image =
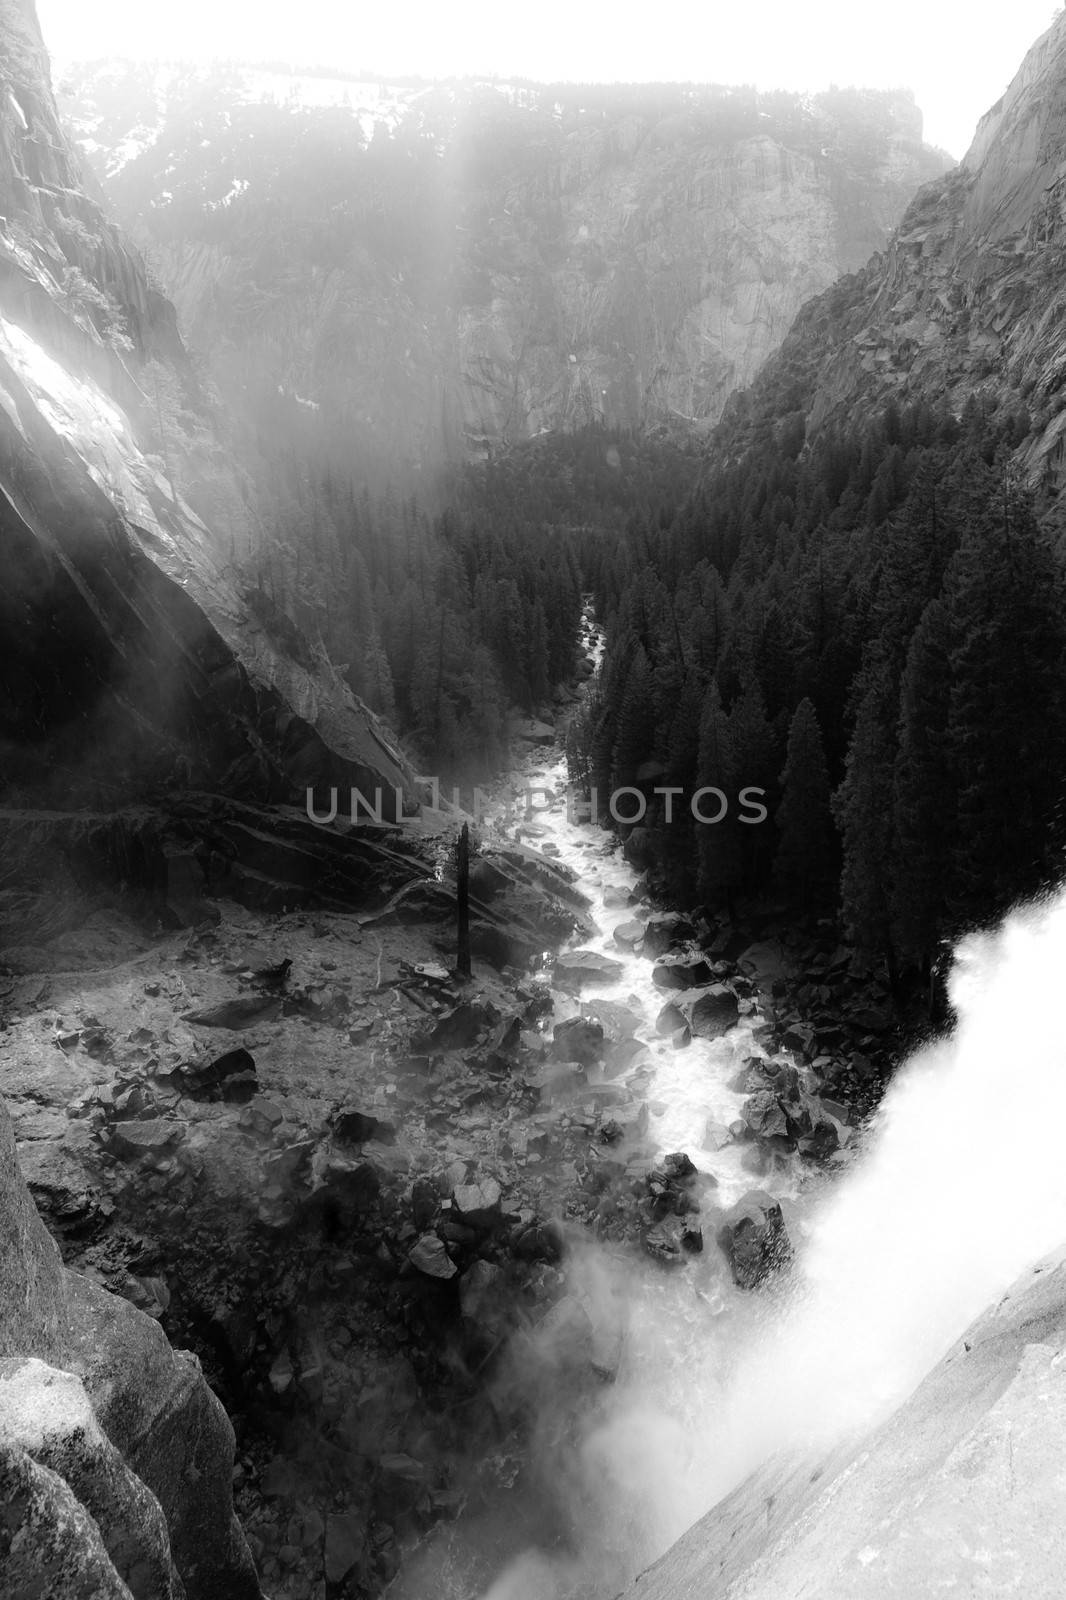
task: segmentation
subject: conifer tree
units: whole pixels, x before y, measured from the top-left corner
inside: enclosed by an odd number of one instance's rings
[[[655,745],[656,727],[652,673],[643,647],[638,644],[631,655],[618,714],[612,757],[611,788],[617,789],[635,784],[638,771]]]
[[[695,821],[698,861],[698,887],[701,898],[712,906],[723,905],[731,909],[733,893],[743,879],[743,860],[734,795],[737,768],[730,719],[723,708],[717,681],[713,679],[704,701],[701,715],[698,760],[698,789],[718,789],[728,802],[728,810],[718,821]],[[722,804],[716,795],[708,795],[700,803],[701,815],[706,818],[717,817]]]
[[[819,720],[812,702],[805,698],[797,708],[790,723],[786,762],[780,778],[782,797],[775,819],[779,835],[774,870],[777,883],[797,896],[803,905],[813,907],[823,902],[835,881],[836,845],[830,806],[830,785]]]
[[[892,941],[902,961],[927,970],[939,938],[948,928],[947,908],[952,843],[957,831],[957,792],[947,733],[951,686],[951,644],[949,614],[942,598],[930,601],[912,638],[900,690],[899,743],[893,771],[893,868],[890,886]]]
[[[968,523],[945,580],[945,603],[950,615],[952,680],[946,734],[958,797],[957,828],[952,856],[951,904],[957,922],[986,917],[1040,886],[1061,864],[1063,771],[1066,760],[1066,611],[1061,560],[1037,527],[1027,500],[990,469],[985,477],[981,502],[968,508]]]
[[[841,912],[848,936],[865,954],[886,959],[893,970],[888,893],[892,844],[892,782],[896,748],[897,689],[885,650],[874,648],[864,673],[865,686],[846,760],[845,778],[833,797],[833,812],[842,841]]]
[[[767,715],[761,689],[753,677],[747,683],[731,708],[729,722],[735,793],[749,787],[763,791],[762,801],[772,816],[778,802],[777,778],[780,761],[779,745]],[[763,886],[769,873],[773,857],[773,830],[766,824],[744,825],[739,834],[744,883],[751,889]]]

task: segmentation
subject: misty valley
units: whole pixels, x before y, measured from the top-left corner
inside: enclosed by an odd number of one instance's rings
[[[277,61],[50,60],[34,0],[0,1],[0,1598],[17,1600],[910,1600],[937,1593],[1061,1595],[1066,1323],[1065,1071],[1060,1013],[1066,853],[1066,19],[1038,38],[959,163],[928,143],[910,91],[392,76]]]

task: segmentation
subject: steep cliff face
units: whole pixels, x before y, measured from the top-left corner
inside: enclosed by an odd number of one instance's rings
[[[629,1592],[633,1600],[693,1600],[711,1593],[724,1600],[883,1600],[952,1591],[992,1597],[1013,1593],[1048,1597],[1060,1593],[1064,1545],[1057,1501],[1061,1479],[1061,1441],[1066,1409],[1066,1267],[1062,1253],[1040,1264],[975,1323],[897,1413],[875,1431],[832,1449],[779,1458],[758,1471],[687,1533]]]
[[[749,381],[804,301],[879,248],[917,186],[948,163],[921,143],[921,116],[907,96],[837,91],[813,99],[711,88],[585,90],[507,85],[396,86],[323,79],[288,80],[244,69],[216,75],[107,66],[68,72],[63,103],[118,212],[155,259],[193,346],[209,355],[216,378],[263,415],[287,395],[291,414],[350,454],[420,463],[598,419],[622,426],[711,426],[734,388]]]
[[[4,1492],[4,1515],[0,1529],[0,1591],[16,1600],[106,1596],[123,1600],[260,1600],[259,1583],[232,1506],[233,1430],[193,1356],[173,1350],[156,1322],[88,1280],[65,1270],[19,1174],[10,1119],[0,1103],[0,1265],[5,1292],[0,1307],[0,1479]]]
[[[1054,490],[1061,480],[1066,419],[1066,355],[1064,265],[1066,261],[1066,19],[1060,18],[1032,48],[1004,96],[985,116],[960,167],[924,188],[907,210],[884,253],[804,309],[779,352],[738,407],[727,440],[737,444],[753,424],[767,423],[783,409],[802,409],[811,428],[878,409],[890,400],[947,400],[959,412],[971,397],[1015,417],[1020,461],[1030,479]]]
[[[0,724],[4,801],[82,804],[134,799],[175,785],[223,788],[262,799],[296,799],[315,776],[403,788],[407,775],[397,750],[312,645],[297,643],[261,595],[243,590],[232,562],[247,535],[247,506],[213,412],[189,367],[170,304],[150,282],[143,263],[83,184],[79,164],[60,129],[32,0],[0,0],[0,554],[5,577],[0,605],[0,673],[6,689]]]

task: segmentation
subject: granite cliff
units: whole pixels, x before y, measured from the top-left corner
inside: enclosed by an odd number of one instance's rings
[[[408,782],[401,757],[312,641],[296,640],[262,595],[243,587],[234,563],[248,536],[249,500],[231,459],[219,415],[194,374],[179,335],[173,309],[148,277],[143,261],[108,217],[60,128],[32,0],[2,0],[0,19],[0,551],[6,580],[0,604],[0,672],[8,690],[0,720],[6,803],[132,801],[177,785],[219,788],[264,800],[297,799],[315,775],[401,788]]]
[[[917,186],[945,170],[948,158],[922,144],[920,114],[908,95],[835,90],[813,97],[696,86],[585,87],[472,83],[426,86],[293,77],[245,68],[216,72],[107,65],[67,71],[62,105],[122,221],[152,256],[192,346],[206,355],[216,381],[266,427],[272,417],[317,434],[342,458],[422,465],[596,420],[629,428],[709,429],[732,391],[750,381],[805,301],[880,248]]]
[[[0,1105],[0,1266],[4,1290],[0,1319],[0,1478],[5,1512],[0,1530],[0,1589],[7,1596],[123,1600],[260,1600],[260,1585],[232,1504],[233,1430],[193,1355],[172,1349],[157,1322],[89,1279],[66,1270],[19,1174],[10,1119]]]
[[[723,1600],[880,1600],[953,1590],[989,1597],[1015,1592],[1049,1599],[1061,1592],[1063,1544],[1055,1503],[1060,1481],[1066,1330],[1066,1266],[1061,1253],[1036,1265],[974,1323],[906,1402],[879,1428],[835,1446],[780,1456],[760,1469],[702,1519],[626,1592],[635,1600],[686,1600],[711,1593]]]
[[[780,350],[727,417],[720,443],[732,453],[787,412],[803,412],[809,434],[828,424],[870,416],[888,404],[947,401],[959,415],[970,400],[1013,420],[1019,465],[1032,484],[1054,493],[1061,483],[1066,415],[1064,407],[1063,264],[1066,245],[1066,21],[1061,16],[1032,47],[1004,95],[985,115],[960,166],[926,186],[910,204],[884,252],[804,307]]]

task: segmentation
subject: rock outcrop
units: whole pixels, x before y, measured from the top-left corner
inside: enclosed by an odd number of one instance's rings
[[[195,1356],[172,1349],[158,1324],[129,1304],[65,1269],[18,1172],[10,1119],[0,1106],[0,1353],[0,1467],[5,1513],[0,1534],[0,1590],[12,1600],[61,1600],[102,1595],[147,1600],[260,1600],[259,1584],[232,1506],[233,1433],[222,1406],[207,1386]]]
[[[0,673],[6,688],[0,723],[5,789],[40,802],[111,805],[194,785],[267,800],[301,801],[307,783],[353,783],[368,794],[380,786],[393,812],[411,777],[389,737],[315,646],[299,639],[262,593],[242,587],[233,563],[245,537],[248,507],[216,414],[206,402],[178,336],[173,309],[150,281],[143,262],[91,194],[59,123],[33,5],[27,0],[0,3],[0,421]]]
[[[907,210],[884,252],[803,309],[782,347],[726,422],[722,443],[735,453],[756,433],[779,423],[784,412],[802,412],[809,435],[830,422],[845,422],[881,410],[889,401],[947,403],[959,414],[971,398],[996,409],[1012,424],[1021,466],[1032,482],[1054,490],[1061,486],[1066,432],[1063,254],[1066,243],[1066,22],[1061,16],[1033,46],[1005,94],[984,116],[961,166],[923,188]]]
[[[726,1600],[885,1600],[951,1590],[992,1597],[1015,1593],[1049,1598],[1060,1593],[1066,1545],[1059,1508],[1062,1434],[1066,1410],[1066,1251],[1019,1279],[999,1303],[980,1318],[895,1414],[874,1431],[833,1448],[813,1449],[770,1461],[704,1517],[627,1592],[635,1600],[690,1600],[710,1594]]]
[[[782,339],[801,304],[880,247],[918,185],[945,169],[947,158],[922,144],[920,113],[907,95],[835,90],[810,99],[709,86],[618,87],[614,90],[479,84],[425,86],[294,79],[238,68],[216,74],[108,65],[68,71],[63,104],[120,217],[151,250],[192,345],[210,358],[216,378],[259,410],[348,453],[359,443],[368,464],[434,461],[597,420],[622,427],[706,428]]]

